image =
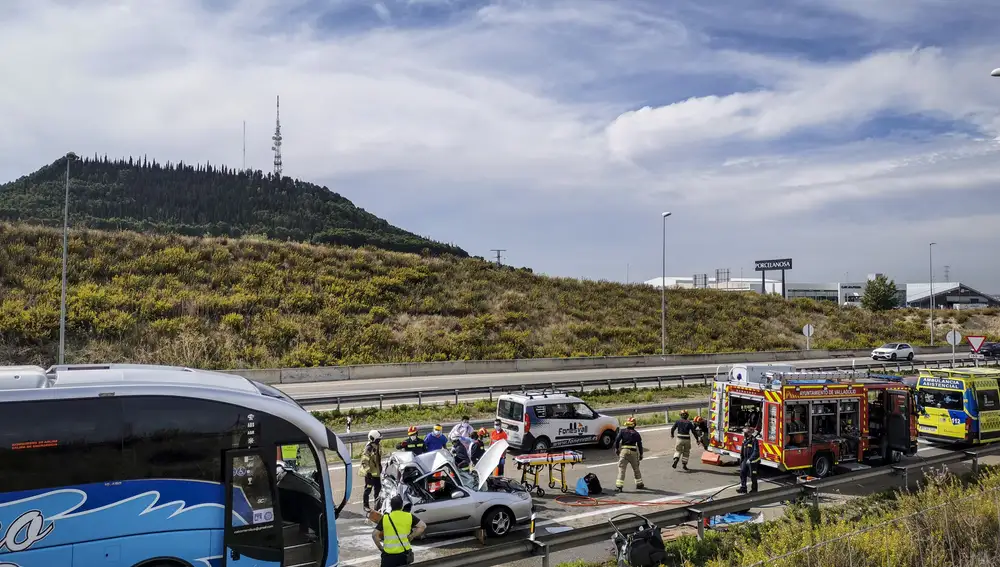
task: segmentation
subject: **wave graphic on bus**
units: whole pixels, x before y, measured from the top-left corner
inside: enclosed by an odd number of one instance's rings
[[[224,489],[221,483],[184,480],[140,480],[77,486],[69,488],[11,493],[0,496],[0,555],[16,552],[88,541],[167,531],[218,529],[222,526],[225,509]],[[234,491],[233,525],[246,525],[246,519],[252,513],[250,504],[239,489]],[[215,557],[193,559],[203,565],[211,565]]]

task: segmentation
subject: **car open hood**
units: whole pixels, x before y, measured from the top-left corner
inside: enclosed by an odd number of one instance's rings
[[[475,467],[477,473],[479,485],[477,489],[481,490],[487,481],[499,464],[501,459],[507,450],[509,445],[507,440],[502,439],[493,443],[482,456]]]

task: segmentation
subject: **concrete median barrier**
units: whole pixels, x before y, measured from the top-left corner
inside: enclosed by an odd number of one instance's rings
[[[788,362],[829,359],[868,359],[870,349],[849,350],[803,350],[665,355],[614,357],[591,357],[450,361],[422,363],[401,363],[309,368],[235,370],[231,372],[269,384],[416,377],[469,375],[503,373],[508,374],[523,372],[551,372],[577,370],[668,367],[672,366],[780,362]],[[937,347],[915,347],[917,355],[943,354],[951,352],[951,346]],[[956,349],[959,355],[967,354],[967,349]]]

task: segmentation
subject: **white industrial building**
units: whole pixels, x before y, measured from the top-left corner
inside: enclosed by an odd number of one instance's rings
[[[731,278],[726,281],[719,282],[714,278],[706,278],[705,288],[727,291],[746,291],[762,293],[762,278]],[[654,287],[661,287],[665,280],[667,288],[691,289],[696,287],[694,276],[686,276],[680,277],[668,276],[664,278],[656,278],[643,282]],[[763,279],[764,293],[781,294],[782,290],[781,280]]]

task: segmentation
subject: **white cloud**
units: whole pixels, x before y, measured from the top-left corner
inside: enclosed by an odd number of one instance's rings
[[[684,2],[664,8],[659,2],[497,1],[468,10],[469,3],[446,0],[239,1],[234,9],[208,8],[197,0],[79,2],[13,0],[0,23],[0,77],[0,130],[0,179],[14,178],[67,152],[148,155],[161,159],[240,164],[242,121],[248,121],[248,163],[268,169],[274,96],[281,94],[286,174],[332,184],[350,199],[365,200],[336,180],[365,178],[367,187],[391,182],[380,194],[385,204],[363,202],[372,211],[399,208],[398,224],[461,244],[480,241],[481,235],[451,232],[448,218],[414,219],[405,216],[406,204],[447,203],[485,188],[507,191],[510,202],[542,210],[560,210],[567,204],[611,202],[637,216],[671,201],[699,219],[821,215],[825,209],[889,198],[908,199],[957,191],[996,194],[997,144],[988,140],[1000,133],[1000,82],[987,76],[1000,62],[992,38],[969,38],[960,46],[896,46],[850,60],[714,47],[711,27],[728,10]],[[938,0],[873,4],[853,0],[824,6],[865,20],[865,31],[895,28],[940,8]],[[918,130],[858,140],[855,130],[884,114],[919,115],[961,125],[934,135]],[[794,15],[777,16],[739,4],[747,17],[723,22],[728,30],[747,22],[770,22],[765,31],[819,29],[814,17],[797,28]],[[566,254],[539,247],[527,261],[543,271],[600,277],[605,274],[575,273]],[[609,232],[571,226],[574,220],[553,218],[551,230],[581,230],[581,238],[602,238],[629,247]],[[450,7],[455,16],[408,26],[407,19]],[[377,20],[362,26],[351,24],[351,9],[362,7]],[[491,211],[485,202],[473,215]]]

